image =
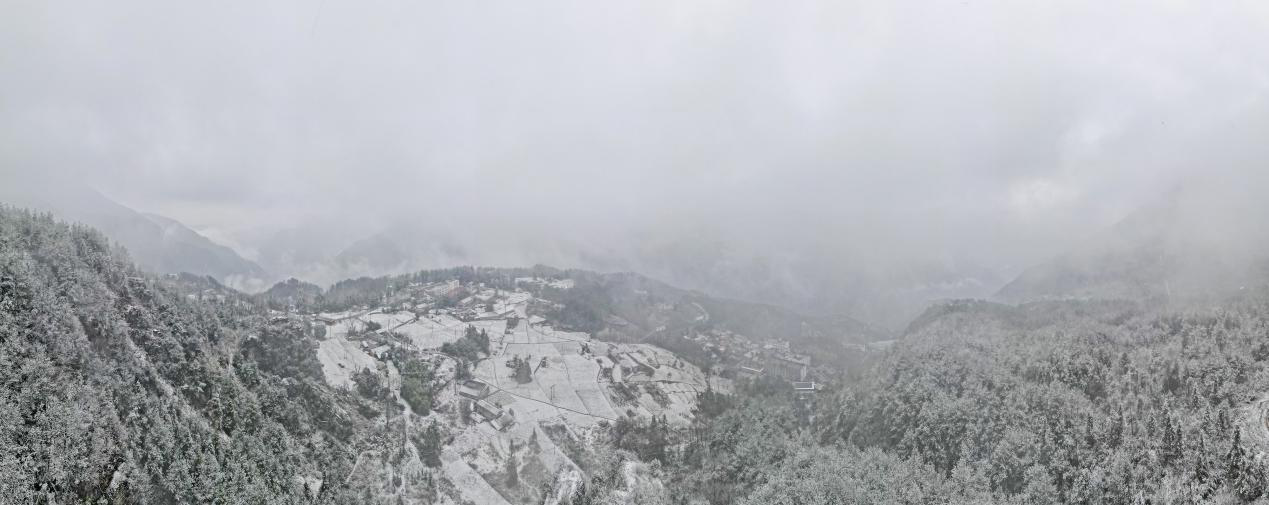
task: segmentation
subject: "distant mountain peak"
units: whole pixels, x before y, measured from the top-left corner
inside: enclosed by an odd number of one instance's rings
[[[176,220],[156,214],[139,212],[121,204],[82,184],[60,181],[55,184],[46,182],[0,188],[0,202],[50,212],[62,219],[79,222],[99,229],[110,239],[124,246],[140,266],[158,273],[178,273],[185,272],[201,275],[209,275],[234,288],[252,291],[262,288],[268,274],[257,264],[244,258],[232,249],[211,240]]]
[[[1184,300],[1223,296],[1247,287],[1264,284],[1269,278],[1269,242],[1254,221],[1256,214],[1237,202],[1212,203],[1189,193],[1173,192],[1166,198],[1137,210],[1104,231],[1052,259],[1027,269],[997,292],[996,299],[1009,302],[1068,299]]]

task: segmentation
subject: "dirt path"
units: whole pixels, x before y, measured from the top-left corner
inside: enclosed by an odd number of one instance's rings
[[[347,485],[350,481],[352,477],[356,472],[364,456],[371,453],[376,453],[379,451],[371,449],[367,449],[369,450],[364,450],[358,453],[353,466],[346,477],[343,482],[344,485]]]

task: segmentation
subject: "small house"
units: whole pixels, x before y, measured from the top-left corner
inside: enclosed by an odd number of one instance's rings
[[[477,380],[466,380],[459,386],[458,393],[459,395],[476,400],[482,399],[489,394],[490,388],[488,384]]]

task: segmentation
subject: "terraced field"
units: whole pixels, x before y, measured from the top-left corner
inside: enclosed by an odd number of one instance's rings
[[[376,359],[373,350],[388,346],[402,346],[441,358],[438,379],[444,382],[434,400],[434,411],[426,417],[415,416],[407,407],[402,414],[406,426],[423,426],[434,421],[444,423],[452,437],[442,454],[441,472],[451,485],[439,498],[442,502],[509,503],[526,501],[525,496],[509,496],[504,481],[509,458],[527,479],[547,479],[580,469],[565,447],[557,446],[556,439],[576,444],[591,440],[601,425],[625,416],[643,417],[664,416],[672,423],[689,423],[697,392],[704,390],[708,379],[721,391],[730,387],[724,379],[708,378],[700,370],[662,349],[640,344],[615,344],[594,340],[590,334],[558,330],[540,317],[527,318],[530,294],[515,291],[496,301],[498,311],[522,318],[508,333],[508,320],[499,318],[463,322],[444,312],[421,315],[404,311],[385,314],[382,310],[337,314],[317,352],[328,384],[352,389],[351,375],[361,369],[387,370],[387,383],[400,404],[400,378],[394,368]],[[477,424],[463,424],[456,414],[460,398],[452,381],[454,358],[438,353],[442,344],[460,339],[469,325],[490,336],[490,355],[473,364],[472,375],[491,389],[482,402],[506,414],[498,424],[476,414]],[[532,374],[529,382],[519,383],[508,363],[518,358],[530,360]],[[405,337],[403,341],[359,335],[371,322]],[[360,472],[405,475],[407,480],[421,474],[370,463]],[[417,452],[407,446],[409,467],[419,467]]]

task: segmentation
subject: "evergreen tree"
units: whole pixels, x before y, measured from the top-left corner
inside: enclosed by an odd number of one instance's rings
[[[1173,420],[1169,414],[1164,420],[1161,444],[1159,454],[1161,463],[1165,466],[1170,466],[1174,463],[1180,460],[1183,455],[1184,451],[1181,428],[1179,421]]]
[[[463,398],[459,400],[460,419],[464,425],[472,423],[472,409],[471,400]]]
[[[416,443],[416,448],[419,453],[419,457],[426,466],[436,468],[441,466],[440,454],[441,452],[441,435],[440,430],[435,420],[431,422],[422,435],[420,440]]]
[[[458,359],[455,368],[455,380],[461,382],[472,378],[472,376],[469,362],[465,359]]]
[[[514,450],[513,446],[513,451],[509,454],[505,466],[506,477],[508,486],[513,488],[519,485],[519,480],[518,469]]]
[[[529,359],[525,359],[516,361],[514,377],[517,382],[521,384],[525,384],[532,381],[532,372]]]
[[[1183,387],[1184,383],[1179,363],[1173,363],[1169,368],[1163,380],[1162,387],[1162,391],[1172,394],[1176,394]]]

